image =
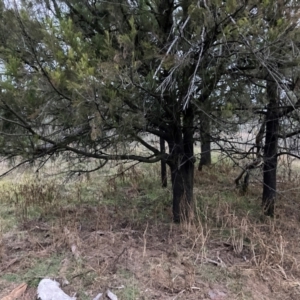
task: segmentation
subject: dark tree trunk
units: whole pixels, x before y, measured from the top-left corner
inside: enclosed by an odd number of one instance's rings
[[[267,116],[268,119],[266,123],[266,137],[264,151],[264,165],[263,172],[264,170],[263,183],[263,193],[262,204],[266,215],[273,216],[274,214],[274,207],[276,196],[276,186],[277,164],[277,155],[278,135],[278,131],[279,125],[278,118],[273,113],[268,113]]]
[[[192,127],[193,123],[193,112],[191,108],[188,108],[183,117],[183,127],[182,131],[179,127],[174,128],[173,136],[175,138],[169,142],[170,151],[171,155],[169,163],[171,172],[171,176],[173,196],[173,214],[174,222],[187,221],[191,220],[194,207],[193,196],[194,174],[194,163],[195,163],[193,146],[193,131]]]
[[[161,179],[162,187],[167,187],[167,173],[166,162],[165,160],[161,160]],[[165,154],[165,141],[164,139],[160,137],[160,150],[162,154]]]
[[[194,164],[185,163],[179,169],[175,166],[171,167],[172,193],[173,191],[173,216],[174,222],[178,223],[182,221],[186,221],[191,219],[191,215],[193,210],[193,188],[194,168]],[[180,162],[184,163],[183,161]]]
[[[204,113],[202,113],[201,116],[200,134],[201,144],[201,154],[200,161],[198,166],[198,170],[201,171],[203,166],[207,166],[211,165],[211,151],[210,132],[210,121],[208,116]]]
[[[198,170],[201,171],[203,166],[207,166],[211,165],[211,145],[210,141],[201,143],[201,154],[200,161],[198,166]]]
[[[267,83],[267,93],[269,100],[266,117],[266,134],[264,150],[263,185],[263,191],[262,204],[265,214],[269,216],[274,216],[274,212],[276,196],[277,155],[278,143],[279,120],[278,116],[278,97],[276,84],[272,83]]]

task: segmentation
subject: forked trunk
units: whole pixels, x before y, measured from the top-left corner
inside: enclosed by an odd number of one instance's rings
[[[174,127],[174,139],[169,142],[170,152],[170,156],[169,164],[171,172],[171,176],[173,197],[173,214],[174,222],[188,221],[192,220],[194,207],[193,195],[194,175],[194,165],[195,161],[194,157],[193,132],[192,126],[193,122],[193,113],[190,107],[186,111],[183,117],[183,129]]]

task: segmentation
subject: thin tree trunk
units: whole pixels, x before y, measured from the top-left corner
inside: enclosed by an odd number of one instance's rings
[[[161,179],[162,187],[167,187],[167,173],[166,162],[165,160],[161,160]],[[165,154],[165,141],[164,139],[160,137],[160,150],[162,154]]]
[[[185,196],[186,194],[184,205],[184,212],[186,219],[184,220],[189,221],[193,218],[194,206],[193,192],[194,182],[194,166],[195,162],[194,153],[194,138],[193,140],[194,132],[193,128],[194,124],[194,110],[191,103],[185,113],[183,117],[183,126],[184,130],[183,130],[184,160],[183,171],[184,175],[185,189]]]
[[[198,170],[201,171],[203,166],[207,166],[211,165],[211,145],[210,141],[201,143],[201,154],[200,161],[198,166]]]
[[[278,108],[278,100],[277,87],[275,83],[269,82],[267,84],[267,93],[269,100],[269,104],[267,109],[266,120],[266,134],[264,150],[264,163],[263,172],[264,170],[263,179],[263,191],[262,204],[265,214],[269,216],[274,216],[274,212],[276,196],[277,154],[278,146],[278,142],[279,120],[277,116]]]
[[[202,115],[201,113],[201,125],[200,129],[201,149],[201,154],[200,161],[198,166],[198,170],[201,171],[203,166],[207,166],[211,165],[211,151],[210,132],[211,128],[210,127],[210,121],[207,115],[203,113]]]

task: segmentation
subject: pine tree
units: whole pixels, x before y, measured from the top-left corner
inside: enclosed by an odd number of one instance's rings
[[[0,57],[5,75],[1,79],[0,117],[1,121],[0,153],[8,159],[23,157],[21,163],[36,161],[43,163],[59,154],[69,160],[96,159],[100,168],[110,160],[132,160],[145,163],[164,162],[170,167],[173,196],[173,209],[174,221],[189,220],[193,216],[194,142],[194,134],[203,115],[203,107],[209,107],[212,114],[218,105],[221,110],[231,112],[243,106],[252,107],[251,97],[246,92],[253,83],[266,82],[266,75],[274,73],[271,68],[274,59],[278,59],[278,53],[270,52],[283,35],[290,31],[296,34],[297,28],[288,29],[285,20],[277,19],[277,27],[266,29],[271,21],[263,19],[273,9],[274,1],[263,1],[258,7],[255,1],[197,1],[153,0],[103,1],[55,0],[39,1],[16,2],[14,6],[5,6],[2,0],[0,25],[1,39]],[[149,136],[155,136],[167,143],[169,151],[165,151],[156,143],[151,143]],[[288,54],[284,60],[290,59],[292,48],[287,42],[291,40],[287,38],[280,45]],[[143,154],[135,152],[136,143],[145,150]],[[243,101],[231,100],[240,98],[243,93]]]

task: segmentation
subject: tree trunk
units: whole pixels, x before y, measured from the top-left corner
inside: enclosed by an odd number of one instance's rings
[[[269,100],[269,104],[267,109],[266,120],[266,134],[264,150],[264,156],[263,179],[263,191],[262,204],[265,214],[269,216],[274,216],[274,212],[276,196],[277,155],[278,143],[279,120],[277,116],[278,108],[278,101],[277,88],[275,83],[271,83],[267,82],[267,93]]]
[[[190,220],[192,216],[193,206],[193,186],[194,168],[194,164],[186,163],[179,168],[179,169],[175,166],[170,168],[171,170],[172,189],[173,195],[173,216],[174,222],[178,223],[182,221],[186,221]]]
[[[167,187],[167,173],[166,162],[165,160],[161,160],[161,179],[162,187]],[[160,150],[162,154],[165,154],[165,141],[164,139],[160,137]]]
[[[194,165],[195,161],[194,157],[193,132],[192,126],[193,122],[193,112],[191,108],[188,108],[183,116],[183,129],[181,130],[178,126],[174,128],[173,137],[175,138],[169,142],[170,151],[171,155],[169,163],[171,172],[171,176],[173,197],[173,214],[174,222],[189,221],[192,219],[194,206],[193,197],[194,173]]]
[[[201,171],[203,166],[207,166],[211,165],[211,151],[210,132],[210,121],[208,116],[204,113],[202,113],[201,116],[200,136],[201,142],[201,154],[200,161],[198,166],[198,170]]]
[[[201,154],[200,161],[198,166],[198,170],[201,171],[203,166],[207,166],[211,165],[211,145],[210,141],[206,142],[201,142]]]

